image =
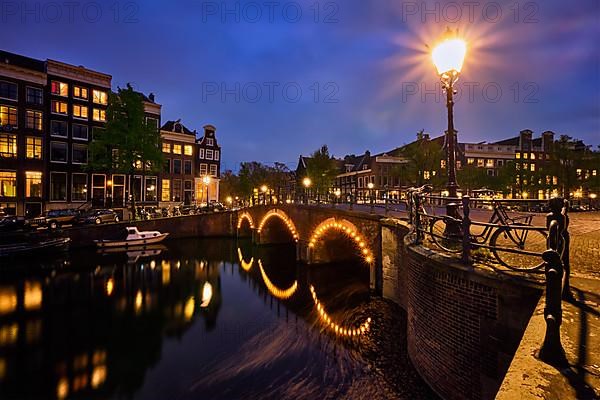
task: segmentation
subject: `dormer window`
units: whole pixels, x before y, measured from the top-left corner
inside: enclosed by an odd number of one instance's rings
[[[206,141],[208,146],[213,146],[214,144],[214,139],[210,138],[207,138]]]
[[[183,133],[182,126],[180,123],[176,123],[174,126],[174,131],[177,133]]]

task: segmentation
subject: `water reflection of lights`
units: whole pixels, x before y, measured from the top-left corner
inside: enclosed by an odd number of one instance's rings
[[[69,386],[68,381],[66,377],[62,377],[58,382],[57,386],[57,390],[56,394],[58,399],[63,399],[67,397],[69,393]]]
[[[357,328],[351,328],[342,326],[338,324],[331,320],[331,317],[327,313],[319,300],[316,295],[315,288],[311,285],[310,288],[311,294],[321,320],[324,323],[325,327],[339,335],[349,337],[353,337],[361,335],[368,331],[371,323],[371,319],[370,317]]]
[[[24,287],[24,305],[27,310],[36,309],[40,309],[42,302],[42,290],[40,282],[34,282],[26,281]]]
[[[251,229],[254,229],[254,224],[251,216],[247,213],[243,213],[239,218],[238,220],[237,229],[240,229],[243,221],[244,219],[248,221],[249,224]]]
[[[275,209],[269,211],[263,218],[258,228],[257,232],[260,233],[268,220],[273,217],[277,217],[285,223],[291,233],[293,237],[296,242],[298,241],[298,236],[296,228],[292,220],[282,211]]]
[[[92,388],[96,388],[103,384],[106,379],[106,366],[102,365],[101,365],[94,368],[92,373],[91,384]]]
[[[141,310],[143,301],[143,296],[141,290],[138,290],[136,294],[135,301],[135,310],[137,314],[140,310]]]
[[[17,323],[14,323],[9,325],[0,326],[0,346],[13,344],[17,342],[19,327]]]
[[[212,298],[213,293],[212,286],[209,282],[205,282],[205,284],[203,285],[201,301],[200,307],[204,308],[208,306]]]
[[[261,260],[258,260],[258,263],[263,280],[269,292],[275,297],[281,300],[289,299],[296,291],[298,287],[298,283],[296,280],[288,289],[281,289],[274,285],[270,280],[264,270]]]
[[[114,290],[114,280],[112,277],[107,280],[105,288],[106,294],[107,296],[111,296]]]
[[[170,267],[171,269],[170,261],[166,260],[162,260],[161,264],[162,280],[162,284],[167,286],[170,282]]]
[[[192,319],[194,313],[195,307],[195,300],[194,296],[190,296],[186,302],[184,308],[184,318],[188,321]]]
[[[309,247],[314,248],[319,238],[325,234],[329,230],[334,229],[344,234],[355,242],[365,261],[369,264],[373,262],[373,258],[372,251],[367,247],[365,239],[361,236],[351,224],[343,220],[342,221],[338,221],[333,218],[320,224],[315,230],[309,242]]]
[[[1,380],[5,377],[6,373],[6,361],[4,358],[0,358],[0,380]]]
[[[17,296],[16,289],[12,287],[0,287],[0,315],[10,313],[16,310],[17,304]]]
[[[237,252],[238,250],[238,256],[241,267],[247,272],[252,268],[254,261],[254,259],[253,256],[249,262],[245,262],[243,258],[242,252],[240,248],[238,246]]]

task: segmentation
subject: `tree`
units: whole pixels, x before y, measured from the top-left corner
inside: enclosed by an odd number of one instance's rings
[[[460,187],[464,192],[468,193],[475,189],[480,189],[484,187],[487,187],[491,189],[490,184],[495,178],[488,176],[485,168],[480,168],[472,164],[468,164],[457,171],[457,181],[460,182]]]
[[[90,157],[89,168],[93,170],[104,170],[126,174],[131,185],[135,174],[141,172],[143,176],[148,171],[157,172],[161,169],[164,162],[160,145],[161,143],[160,133],[157,126],[153,126],[147,123],[144,111],[143,98],[141,94],[133,90],[129,83],[126,89],[118,88],[118,93],[110,93],[107,111],[107,120],[105,129],[96,135],[90,146]],[[135,193],[130,193],[132,214],[135,219]]]
[[[437,142],[430,140],[429,135],[425,134],[421,129],[417,134],[417,140],[403,147],[401,151],[402,155],[411,161],[412,165],[407,167],[404,171],[408,173],[408,181],[414,185],[420,186],[425,183],[429,183],[437,186],[443,184],[443,176],[440,172],[441,168],[441,161],[445,159],[445,155],[442,147]]]
[[[338,173],[338,166],[336,161],[329,153],[327,145],[323,145],[322,147],[311,154],[307,167],[307,176],[312,180],[312,186],[318,195],[321,194],[326,193],[328,189],[332,187],[334,181]]]

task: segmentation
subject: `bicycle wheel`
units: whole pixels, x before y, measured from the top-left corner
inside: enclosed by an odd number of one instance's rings
[[[433,242],[439,247],[444,250],[448,252],[454,253],[458,253],[462,251],[462,239],[461,235],[450,235],[447,228],[447,225],[450,221],[443,218],[437,218],[431,221],[430,230],[430,237]]]
[[[492,235],[490,242],[491,250],[498,262],[506,267],[514,270],[531,271],[541,268],[544,264],[541,255],[547,248],[547,235],[544,231],[524,229],[516,225],[498,227]],[[531,254],[522,253],[527,252]]]

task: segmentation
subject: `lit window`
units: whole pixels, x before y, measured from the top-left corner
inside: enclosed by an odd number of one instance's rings
[[[41,197],[42,189],[42,172],[25,171],[26,179],[26,190],[25,197]]]
[[[581,169],[577,169],[576,172],[576,173],[579,178],[582,174],[582,170]]]
[[[487,159],[486,162],[486,167],[489,168],[493,168],[494,166],[494,160],[492,159]]]
[[[97,104],[106,105],[107,105],[108,101],[107,93],[103,91],[97,90],[93,90],[93,103]]]
[[[474,164],[475,160],[474,158],[468,158],[467,161],[468,164],[470,165]]]
[[[26,90],[26,95],[27,103],[32,104],[38,105],[42,105],[43,103],[43,93],[42,89],[38,88],[31,87],[27,87]]]
[[[597,176],[597,170],[592,170],[592,176]]]
[[[4,134],[0,134],[0,157],[7,158],[17,158],[17,137],[14,135]]]
[[[206,157],[204,157],[208,160],[213,160],[213,150],[209,149],[207,149],[206,152]]]
[[[530,165],[530,169],[533,173],[536,169],[535,168],[535,164],[533,163],[531,163]]]
[[[0,106],[0,125],[9,125],[16,129],[17,126],[17,108],[13,107],[5,106]]]
[[[557,185],[558,183],[558,178],[555,176],[553,176],[552,179],[552,183],[553,185]]]
[[[84,125],[77,124],[73,124],[72,127],[72,135],[73,139],[87,140],[88,138],[88,126]]]
[[[67,197],[67,174],[62,172],[50,172],[50,201],[66,201]]]
[[[0,196],[5,197],[16,197],[16,172],[8,171],[0,171]]]
[[[516,153],[515,156],[516,159],[520,159],[521,158],[520,155],[521,157],[520,153]]]
[[[73,93],[73,97],[87,100],[88,98],[88,89],[86,88],[81,87],[77,86],[74,86]]]
[[[73,144],[72,149],[72,163],[75,164],[87,164],[88,156],[88,150],[87,145],[79,144]]]
[[[528,159],[529,153],[523,153],[523,157],[524,159]]]
[[[171,152],[171,148],[170,143],[167,143],[163,142],[162,145],[162,151],[165,153],[169,153]]]
[[[28,129],[32,129],[41,131],[42,129],[43,114],[39,111],[27,110],[26,113],[26,128]]]
[[[68,84],[63,82],[55,81],[51,81],[51,93],[55,95],[63,96],[64,97],[68,97]]]
[[[156,195],[157,197],[157,178],[155,177],[145,177],[145,186],[146,190],[145,195],[145,200],[148,201],[155,201],[157,200]]]
[[[193,154],[193,147],[190,145],[185,145],[184,148],[184,154],[190,156],[194,155]]]
[[[446,160],[440,160],[440,168],[442,169],[446,168]]]
[[[65,121],[51,121],[51,132],[50,132],[52,136],[65,137],[67,137],[68,133],[67,122]]]
[[[532,159],[530,160],[535,160],[536,158],[535,153],[531,153],[530,157]]]
[[[88,108],[89,107],[76,104],[74,104],[73,107],[73,116],[77,118],[86,119],[88,118]]]
[[[61,142],[51,142],[50,147],[50,161],[55,162],[59,162],[63,163],[67,162],[67,143]]]
[[[477,166],[480,167],[484,167],[484,159],[477,159]]]
[[[52,113],[59,114],[68,115],[67,104],[66,102],[65,102],[53,100],[51,102],[51,109]]]
[[[2,98],[10,100],[18,100],[18,95],[17,84],[12,82],[2,81],[0,81],[0,98]]]
[[[216,177],[217,175],[217,165],[213,164],[211,164],[210,167],[210,175]]]
[[[72,176],[72,182],[71,197],[72,201],[87,201],[87,174],[73,173]]]
[[[42,138],[36,137],[26,137],[26,157],[30,159],[42,159]]]
[[[161,196],[161,201],[170,201],[170,180],[166,179],[162,179]]]
[[[105,122],[106,120],[106,110],[105,110],[94,108],[93,111],[93,120],[96,121]]]
[[[430,171],[424,171],[423,176],[423,177],[425,180],[429,180],[430,178]]]
[[[174,154],[181,154],[182,151],[181,146],[182,145],[177,144],[173,144],[173,150],[172,150]]]

